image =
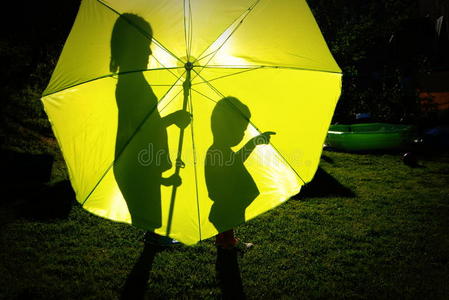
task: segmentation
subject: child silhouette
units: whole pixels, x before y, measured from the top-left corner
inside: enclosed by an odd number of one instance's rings
[[[135,14],[125,13],[118,18],[114,25],[111,37],[111,56],[110,69],[112,73],[116,73],[117,82],[115,94],[118,111],[118,121],[115,148],[115,159],[113,170],[116,181],[126,201],[132,220],[132,224],[152,232],[161,226],[161,185],[169,186],[173,185],[177,186],[181,184],[181,179],[177,174],[166,178],[161,174],[173,167],[169,157],[167,127],[173,125],[184,128],[191,122],[191,116],[187,111],[179,110],[162,118],[157,108],[158,100],[143,72],[147,69],[149,57],[152,53],[150,48],[152,35],[152,30],[150,24]]]
[[[211,127],[213,135],[213,143],[207,151],[205,165],[205,178],[210,199],[214,201],[209,215],[209,219],[220,233],[216,238],[216,245],[225,248],[231,248],[237,245],[238,241],[234,236],[233,227],[245,221],[245,210],[260,193],[252,177],[244,165],[245,161],[257,145],[268,144],[274,132],[265,132],[249,140],[239,151],[235,152],[231,149],[242,141],[251,116],[249,108],[236,98],[232,97],[225,97],[216,104],[211,117]]]

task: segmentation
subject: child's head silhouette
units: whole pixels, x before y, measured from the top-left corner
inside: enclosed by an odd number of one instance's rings
[[[244,133],[248,125],[251,114],[248,107],[236,98],[232,97],[226,97],[217,102],[211,117],[211,127],[214,138],[214,144],[231,147],[235,146],[241,142],[244,136]]]
[[[141,17],[134,14],[125,13],[118,18],[114,25],[111,38],[111,52],[110,71],[114,73],[118,70],[122,72],[139,70],[147,68],[148,60],[151,53],[150,46],[153,33],[150,24]]]

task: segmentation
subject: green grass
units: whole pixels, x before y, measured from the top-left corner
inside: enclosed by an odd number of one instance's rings
[[[366,154],[362,155],[327,152],[320,167],[343,186],[352,191],[353,196],[331,192],[333,187],[324,180],[316,185],[331,189],[326,197],[300,196],[239,227],[236,232],[242,240],[254,242],[256,246],[238,260],[244,291],[249,299],[296,298],[447,298],[449,294],[449,163],[449,154],[427,154],[420,157],[422,168],[411,168],[403,164],[399,154]],[[0,226],[0,299],[119,299],[125,282],[143,250],[142,231],[127,225],[112,222],[93,216],[75,204],[67,218],[38,220],[18,216],[4,198]],[[215,262],[217,253],[212,240],[206,240],[192,247],[181,246],[157,253],[153,262],[145,294],[147,298],[221,298],[221,292],[216,279]],[[53,171],[55,181],[65,177],[63,162],[59,155]]]

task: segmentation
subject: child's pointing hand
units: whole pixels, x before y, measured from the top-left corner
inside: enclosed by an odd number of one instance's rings
[[[276,133],[271,131],[267,131],[255,137],[254,136],[254,141],[255,145],[259,145],[271,143],[270,142],[271,135],[275,135]]]

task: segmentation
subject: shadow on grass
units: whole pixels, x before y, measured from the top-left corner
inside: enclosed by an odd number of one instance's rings
[[[2,205],[5,210],[9,212],[8,216],[3,219],[0,224],[8,223],[18,218],[24,218],[29,220],[44,221],[49,221],[57,219],[66,219],[68,216],[75,202],[75,194],[68,179],[54,184],[42,184],[40,185],[34,184],[23,185],[17,188],[24,190],[20,191],[14,189],[7,194],[8,202]]]
[[[301,191],[297,196],[293,197],[298,199],[298,198],[325,197],[356,197],[356,194],[350,189],[344,186],[328,173],[323,169],[319,167],[312,181],[304,186]]]
[[[217,279],[222,295],[222,299],[246,299],[243,289],[241,278],[240,271],[237,258],[237,253],[236,249],[223,249],[219,247],[217,249],[216,272]]]
[[[0,225],[10,222],[18,218],[24,218],[33,220],[44,221],[67,218],[75,201],[75,194],[68,179],[51,184],[49,182],[51,175],[53,160],[53,156],[46,154],[36,155],[16,152],[9,150],[0,150],[0,163],[5,167],[0,185],[2,192],[2,196],[0,202],[2,213]]]
[[[328,163],[333,164],[334,162],[334,160],[330,157],[323,154],[322,153],[321,158],[322,160]]]
[[[155,256],[158,252],[162,251],[162,248],[146,243],[142,252],[139,258],[130,273],[123,287],[121,297],[120,299],[126,300],[129,299],[145,299],[145,293],[147,289],[147,285],[150,278],[150,274]]]
[[[51,176],[52,167],[54,159],[52,155],[46,154],[36,154],[22,153],[10,150],[2,149],[0,152],[0,160],[3,171],[3,184],[14,184],[18,182],[37,182],[41,183],[48,182]]]

